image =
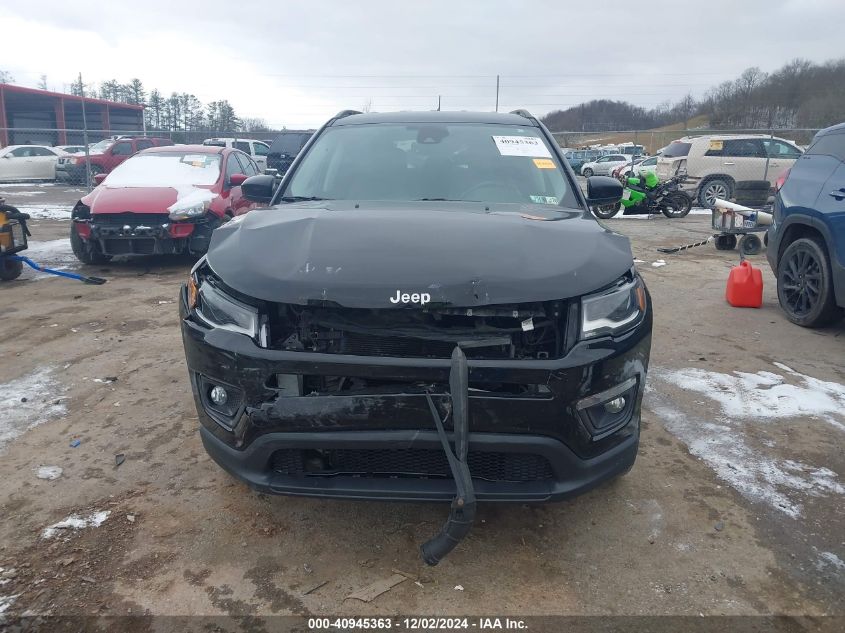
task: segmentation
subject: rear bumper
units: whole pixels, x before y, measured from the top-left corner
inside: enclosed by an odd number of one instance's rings
[[[205,449],[220,466],[255,489],[268,493],[306,496],[404,500],[446,500],[454,497],[454,484],[448,473],[403,469],[395,470],[301,469],[295,472],[278,467],[278,453],[285,452],[331,462],[332,451],[375,451],[388,461],[400,451],[442,451],[421,384],[431,385],[432,400],[450,432],[450,398],[444,391],[450,369],[450,359],[351,356],[258,348],[247,336],[204,326],[189,318],[184,287],[180,299],[183,342]],[[516,502],[559,500],[585,491],[630,469],[636,457],[639,435],[640,410],[651,343],[651,302],[646,318],[638,328],[617,339],[608,338],[577,344],[564,358],[543,360],[469,360],[469,454],[493,453],[503,461],[514,454],[539,458],[548,468],[539,476],[473,478],[479,499]],[[359,393],[292,395],[274,385],[278,374],[362,377],[398,381],[395,389]],[[630,405],[611,428],[597,429],[583,407],[599,406],[614,389],[624,392]],[[484,383],[546,385],[542,395],[513,395],[484,391]],[[231,395],[232,413],[224,420],[209,400],[209,385],[223,385]]]

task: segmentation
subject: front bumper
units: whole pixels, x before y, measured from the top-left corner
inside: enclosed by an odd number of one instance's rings
[[[279,455],[338,454],[385,463],[396,456],[443,455],[424,393],[410,387],[412,381],[442,386],[448,379],[450,359],[372,357],[271,350],[258,347],[248,337],[219,329],[209,329],[189,318],[184,287],[180,299],[183,340],[204,446],[218,465],[259,491],[279,494],[366,499],[417,500],[450,500],[454,495],[454,481],[414,462],[425,473],[409,474],[313,471],[279,468]],[[617,339],[604,338],[578,344],[564,358],[551,360],[469,360],[469,454],[488,469],[473,474],[478,499],[517,502],[559,500],[585,491],[630,469],[636,457],[639,435],[640,408],[650,351],[651,305],[641,326]],[[272,385],[277,374],[353,376],[409,381],[408,388],[344,395],[287,395]],[[608,393],[622,384],[632,403],[621,426],[606,434],[597,431],[579,408],[579,403],[589,403],[595,394]],[[205,393],[210,382],[235,389],[240,404],[228,424],[222,423]],[[539,396],[511,395],[483,391],[484,382],[545,385],[547,389]],[[450,430],[449,396],[434,390],[433,400]],[[500,462],[519,476],[498,477],[489,462]]]
[[[56,166],[56,176],[57,180],[72,183],[77,183],[85,180],[85,170],[84,165],[66,164]]]
[[[213,229],[220,225],[220,221],[215,217],[210,216],[194,222],[180,222],[181,229],[191,225],[190,233],[184,237],[180,232],[172,232],[173,225],[167,214],[160,214],[160,218],[149,218],[139,221],[128,214],[125,221],[116,221],[113,216],[106,221],[100,220],[96,214],[85,219],[77,219],[73,222],[84,223],[90,232],[84,239],[96,243],[99,251],[106,255],[169,255],[186,253],[203,254],[207,251]]]

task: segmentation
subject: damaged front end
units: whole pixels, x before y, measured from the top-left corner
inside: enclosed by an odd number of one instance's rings
[[[451,501],[450,518],[440,535],[423,549],[423,559],[434,565],[464,536],[472,523],[476,501],[533,502],[564,499],[629,470],[637,454],[640,408],[650,347],[651,321],[649,297],[634,269],[591,296],[466,307],[440,302],[410,307],[345,307],[331,301],[275,302],[244,295],[226,284],[203,259],[195,268],[180,300],[183,338],[205,449],[221,466],[256,489],[277,494],[368,499]]]

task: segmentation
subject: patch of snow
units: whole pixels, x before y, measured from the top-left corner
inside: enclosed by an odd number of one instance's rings
[[[47,466],[42,465],[35,468],[36,475],[39,479],[50,480],[55,480],[62,476],[63,471],[62,467],[46,465]]]
[[[845,571],[845,563],[835,554],[831,552],[821,552],[819,555],[819,559],[815,566],[820,571],[828,567],[832,567],[838,571]]]
[[[71,247],[69,238],[64,238],[42,242],[30,242],[27,250],[22,253],[36,263],[42,266],[59,270],[78,267],[81,264],[73,254]],[[37,272],[26,266],[25,270],[29,270],[39,278],[49,278],[54,277],[47,274]]]
[[[34,219],[70,220],[71,217],[72,205],[15,205],[17,209],[23,213],[27,213]]]
[[[652,263],[651,265],[656,268],[664,266],[667,264],[663,258]]]
[[[0,615],[4,614],[19,596],[21,594],[16,594],[14,595],[4,596],[0,595]]]
[[[54,182],[35,183],[33,182],[17,182],[15,183],[4,183],[0,184],[0,190],[8,188],[29,187],[51,187],[57,184]]]
[[[3,413],[0,417],[0,451],[7,444],[26,431],[52,418],[66,413],[66,406],[57,400],[64,391],[64,386],[52,376],[52,368],[41,368],[25,376],[0,385],[0,409]],[[26,402],[21,401],[25,398]]]
[[[690,368],[673,371],[658,370],[658,377],[684,389],[698,392],[719,403],[725,416],[742,418],[757,417],[764,419],[799,417],[816,417],[824,420],[840,430],[845,431],[845,386],[834,382],[824,381],[793,371],[783,364],[775,363],[777,367],[787,372],[793,380],[798,380],[801,384],[788,383],[783,375],[766,371],[751,373],[737,371],[727,374],[696,368]]]
[[[74,514],[44,529],[41,536],[46,539],[54,537],[61,530],[77,530],[89,527],[98,527],[110,516],[110,511],[106,510],[92,513],[90,516],[84,517]]]
[[[794,519],[801,516],[802,506],[801,499],[806,496],[819,497],[832,493],[841,495],[845,493],[845,488],[838,483],[836,473],[826,468],[819,468],[791,460],[785,460],[767,456],[756,450],[748,444],[742,426],[729,422],[719,424],[688,415],[663,403],[662,397],[653,392],[647,396],[646,404],[662,421],[667,430],[687,445],[690,454],[702,460],[724,481],[745,497],[753,501],[764,503]]]
[[[16,197],[30,197],[39,195],[47,193],[45,191],[17,191],[10,194]]]

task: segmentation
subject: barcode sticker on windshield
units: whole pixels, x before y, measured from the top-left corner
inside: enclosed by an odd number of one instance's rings
[[[529,136],[492,136],[497,148],[502,156],[517,156],[547,158],[551,158],[551,154],[549,150],[540,138]]]

